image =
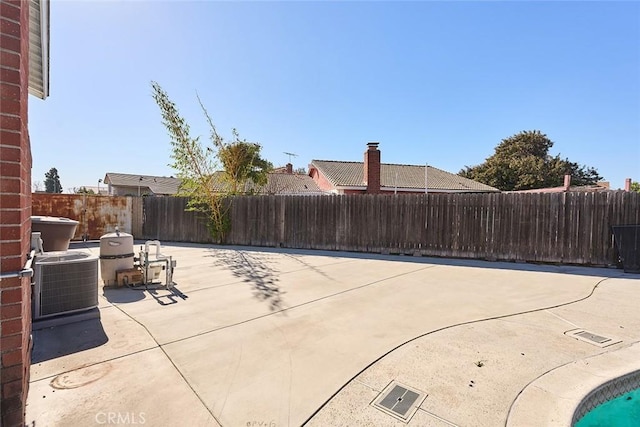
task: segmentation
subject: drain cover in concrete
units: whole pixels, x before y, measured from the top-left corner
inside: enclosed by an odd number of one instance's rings
[[[600,335],[587,331],[580,329],[566,331],[565,334],[569,336],[588,343],[595,345],[599,347],[606,347],[611,345],[616,344],[621,342],[621,340],[617,340],[613,338],[607,337]]]
[[[427,396],[425,393],[419,391],[392,381],[374,401],[373,405],[377,408],[407,423]]]

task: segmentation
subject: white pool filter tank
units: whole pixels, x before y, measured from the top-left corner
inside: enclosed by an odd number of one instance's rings
[[[121,270],[133,269],[134,265],[133,237],[131,234],[120,232],[116,229],[115,232],[103,235],[100,239],[100,266],[101,276],[105,286],[115,286],[117,283],[117,272]]]

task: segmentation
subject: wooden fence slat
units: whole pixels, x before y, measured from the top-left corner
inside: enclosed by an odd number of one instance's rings
[[[231,244],[356,251],[399,253],[498,260],[603,265],[617,264],[617,254],[611,232],[613,225],[640,224],[640,194],[617,191],[596,193],[553,193],[449,194],[443,193],[383,195],[284,196],[239,196],[231,199],[229,212],[231,225],[226,242]],[[187,199],[176,197],[142,197],[120,203],[122,212],[113,212],[116,200],[109,201],[110,213],[115,218],[126,218],[136,239],[158,239],[162,241],[212,242],[204,221],[198,213],[185,211]],[[64,206],[43,201],[44,197],[34,197],[33,215],[73,216],[77,210],[88,218],[98,218],[107,201],[105,197],[79,199],[74,195],[65,199]],[[79,233],[86,233],[95,226],[88,224]]]

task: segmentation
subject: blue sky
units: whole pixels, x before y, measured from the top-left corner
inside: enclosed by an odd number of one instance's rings
[[[108,172],[169,176],[176,173],[170,166],[170,142],[151,94],[150,81],[155,80],[163,86],[191,126],[193,134],[207,138],[208,129],[196,98],[197,91],[222,136],[231,137],[231,128],[237,128],[242,138],[262,144],[264,156],[278,167],[289,161],[284,152],[296,153],[294,167],[306,167],[312,159],[362,161],[367,141],[379,141],[383,163],[428,164],[452,172],[483,162],[502,139],[524,130],[542,130],[556,143],[550,152],[597,169],[613,188],[623,187],[626,176],[640,181],[640,2],[223,2],[147,1],[109,2],[53,0],[51,6],[50,97],[45,101],[30,97],[29,127],[33,154],[33,182],[44,182],[44,175],[52,166],[58,169],[65,192],[74,187],[95,185]]]

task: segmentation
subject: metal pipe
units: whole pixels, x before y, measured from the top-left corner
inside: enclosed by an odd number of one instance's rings
[[[428,163],[425,163],[425,194],[428,194]]]
[[[32,277],[34,273],[33,269],[29,268],[30,269],[23,269],[19,271],[9,272],[0,274],[0,280],[3,280],[13,278]]]
[[[30,253],[23,269],[18,271],[3,273],[0,274],[0,280],[14,278],[33,277],[34,271],[32,267],[32,263],[35,255],[35,250],[32,250]]]

